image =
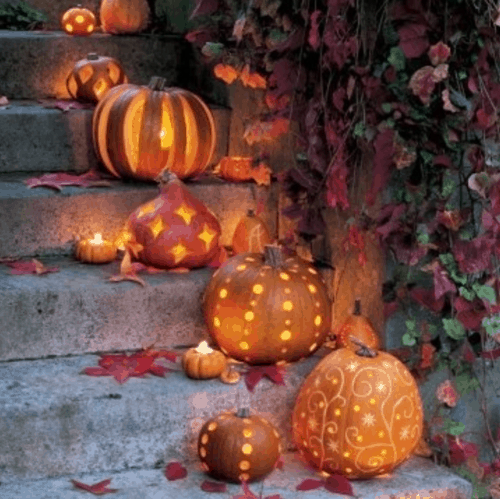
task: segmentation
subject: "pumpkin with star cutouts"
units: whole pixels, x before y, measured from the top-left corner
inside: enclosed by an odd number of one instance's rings
[[[190,192],[181,180],[172,172],[164,170],[158,179],[160,183],[160,196],[141,206],[130,215],[127,226],[130,236],[131,242],[139,245],[138,257],[145,264],[160,268],[170,268],[181,267],[192,268],[201,267],[209,263],[217,254],[220,249],[219,240],[221,229],[219,222],[207,207]]]

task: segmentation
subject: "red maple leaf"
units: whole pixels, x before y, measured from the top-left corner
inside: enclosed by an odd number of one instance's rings
[[[281,495],[277,494],[271,496],[267,496],[263,498],[262,494],[259,496],[255,495],[250,489],[246,481],[243,481],[241,484],[243,490],[243,494],[241,495],[236,495],[231,497],[231,499],[281,499]]]
[[[200,15],[210,15],[214,13],[218,10],[219,6],[219,0],[196,0],[196,5],[190,17],[192,19]]]
[[[201,484],[201,490],[208,492],[224,493],[227,492],[227,486],[225,483],[206,480]]]
[[[112,489],[108,488],[108,487],[112,479],[107,479],[92,485],[88,485],[81,482],[75,480],[71,480],[74,487],[80,489],[93,493],[95,495],[102,495],[108,493],[114,493],[118,491],[118,489]]]
[[[111,183],[102,176],[100,172],[92,169],[83,174],[71,174],[62,172],[45,174],[39,177],[35,177],[24,181],[28,188],[43,187],[51,188],[61,192],[63,186],[92,187],[110,187]]]
[[[280,366],[273,365],[269,366],[252,366],[246,371],[245,376],[245,383],[249,391],[252,393],[255,387],[263,377],[266,377],[274,383],[278,385],[285,385],[284,377],[285,369]]]
[[[323,487],[328,491],[332,493],[355,496],[351,485],[348,479],[341,475],[331,474],[326,480],[310,479],[303,480],[296,488],[296,490],[305,491],[314,490]]]
[[[169,481],[173,481],[187,477],[187,469],[178,462],[170,462],[166,467],[164,472],[166,477]]]
[[[372,184],[366,196],[367,204],[371,206],[374,204],[377,194],[386,186],[391,174],[391,167],[393,163],[394,147],[394,131],[391,129],[386,129],[378,133],[374,143],[375,154],[374,159]]]
[[[6,265],[12,269],[10,274],[17,275],[30,274],[43,275],[47,273],[58,272],[60,268],[56,267],[45,267],[42,262],[36,259],[32,259],[30,262],[18,261],[20,260],[12,261],[8,261],[2,262]]]
[[[399,38],[399,46],[403,51],[407,58],[413,58],[420,57],[429,47],[429,41],[426,34],[427,26],[420,24],[413,23],[411,24],[407,24],[403,26],[398,30]]]

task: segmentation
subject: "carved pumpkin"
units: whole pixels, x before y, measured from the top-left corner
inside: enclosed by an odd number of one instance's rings
[[[241,218],[234,232],[232,242],[232,248],[235,254],[238,254],[248,252],[254,252],[263,253],[265,245],[270,244],[271,240],[268,229],[260,217],[257,216],[253,210],[248,210],[247,215]]]
[[[82,100],[97,102],[113,87],[120,84],[127,83],[128,80],[121,65],[114,59],[110,57],[99,56],[95,53],[89,53],[86,58],[78,61],[75,65],[67,79],[66,84],[68,91],[72,98]]]
[[[139,253],[139,258],[146,264],[161,268],[185,267],[191,268],[204,266],[213,259],[219,249],[218,243],[221,230],[219,223],[215,217],[204,204],[191,194],[185,185],[172,172],[164,171],[160,178],[160,196],[141,206],[129,216],[128,227],[133,237],[133,242],[141,244],[143,248]]]
[[[216,478],[225,479],[235,482],[244,481],[252,481],[260,478],[272,471],[281,453],[280,435],[274,426],[265,419],[257,415],[250,415],[247,408],[238,410],[236,414],[229,412],[220,414],[205,423],[200,432],[198,440],[198,452],[204,470]]]
[[[226,358],[222,352],[212,349],[204,342],[197,347],[188,349],[182,358],[182,364],[184,371],[188,377],[195,379],[208,379],[217,377],[222,374],[222,373],[226,367],[227,362]]]
[[[91,239],[85,239],[77,241],[75,248],[75,258],[83,262],[92,263],[107,263],[113,261],[116,257],[117,253],[117,249],[115,245],[109,241],[103,240],[101,234],[97,234]]]
[[[68,34],[73,35],[87,36],[94,32],[96,25],[96,19],[93,13],[89,10],[78,5],[78,6],[70,9],[65,12],[62,17],[61,22],[62,29]]]
[[[317,469],[330,473],[340,472],[349,478],[366,478],[391,471],[409,456],[418,443],[422,433],[423,421],[423,408],[417,385],[407,368],[397,359],[388,353],[361,348],[357,353],[347,347],[333,352],[322,359],[306,379],[300,390],[292,415],[293,437],[303,457]]]
[[[234,256],[228,260],[216,271],[206,289],[204,296],[204,316],[210,334],[225,354],[250,364],[283,364],[308,356],[321,346],[329,332],[331,317],[331,308],[324,282],[316,270],[304,260],[297,257],[286,258],[278,245],[267,245],[263,255],[258,253],[248,253]]]
[[[154,180],[165,167],[181,178],[197,175],[205,170],[209,163],[215,147],[216,136],[214,119],[210,110],[202,100],[191,92],[177,88],[165,88],[165,79],[157,77],[153,77],[149,86],[119,85],[111,89],[98,104],[93,114],[93,139],[95,148],[102,162],[113,175],[145,180]]]
[[[100,18],[103,30],[108,33],[115,34],[128,34],[141,32],[146,28],[149,22],[150,14],[150,9],[147,0],[102,0],[100,8]]]
[[[376,349],[380,349],[380,341],[377,333],[369,320],[361,315],[361,301],[356,299],[353,313],[343,324],[336,333],[336,344],[337,348],[347,347],[353,349],[359,348],[354,344],[350,337],[354,337],[360,342],[370,348]]]

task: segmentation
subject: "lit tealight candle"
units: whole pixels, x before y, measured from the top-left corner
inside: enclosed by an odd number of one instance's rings
[[[191,348],[183,355],[182,360],[183,369],[188,376],[195,379],[208,379],[218,377],[225,369],[227,361],[223,353],[208,346],[207,342],[203,341],[195,348]]]
[[[103,239],[101,233],[96,233],[92,239],[84,239],[77,242],[75,253],[77,259],[84,262],[93,263],[107,263],[112,261],[116,258],[117,252],[116,246],[111,242]]]

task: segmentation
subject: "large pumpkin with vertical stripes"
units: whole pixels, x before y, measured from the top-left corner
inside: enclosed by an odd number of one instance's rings
[[[204,266],[212,260],[220,249],[218,242],[221,231],[220,225],[216,218],[208,208],[188,190],[186,186],[171,172],[165,170],[158,179],[160,183],[160,195],[137,209],[130,215],[127,224],[128,234],[127,238],[143,249],[138,250],[138,258],[146,264],[161,268],[169,268],[180,267],[191,268]]]
[[[298,360],[310,355],[322,345],[330,330],[331,307],[324,281],[313,266],[297,256],[286,256],[279,245],[266,245],[263,253],[244,253],[230,258],[218,269],[207,286],[204,297],[204,314],[209,333],[225,354],[250,364],[282,364]]]
[[[251,415],[247,408],[241,408],[235,413],[227,412],[219,414],[206,422],[199,433],[198,444],[198,453],[204,470],[216,478],[229,480],[234,482],[251,481],[261,478],[273,470],[281,453],[280,435],[276,429],[268,420],[257,414]]]
[[[117,177],[128,177],[141,180],[154,180],[165,167],[181,178],[191,177],[202,173],[207,167],[214,151],[216,140],[215,124],[213,116],[207,105],[196,95],[183,89],[165,87],[165,79],[153,77],[148,87],[129,84],[119,85],[110,90],[97,105],[93,115],[93,142],[99,157],[109,171]]]
[[[423,422],[423,408],[417,384],[405,365],[392,355],[362,347],[355,352],[352,348],[342,348],[333,352],[320,361],[303,383],[294,407],[292,418],[293,437],[300,452],[309,463],[319,470],[331,473],[341,473],[351,479],[366,478],[389,472],[406,459],[417,445],[422,434]]]

